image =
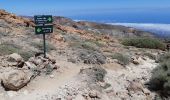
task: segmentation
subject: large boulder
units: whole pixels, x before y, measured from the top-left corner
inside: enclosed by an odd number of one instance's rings
[[[16,70],[12,69],[14,70],[11,70],[5,73],[4,74],[2,78],[2,82],[1,82],[3,87],[7,90],[11,90],[16,91],[22,88],[27,85],[30,81],[32,76],[32,73],[28,72],[30,71],[25,72],[27,71]]]

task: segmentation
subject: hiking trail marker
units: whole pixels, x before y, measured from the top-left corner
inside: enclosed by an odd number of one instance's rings
[[[53,21],[52,15],[36,15],[38,16],[34,16],[34,17],[35,24],[39,24],[37,25],[44,24],[51,24]]]
[[[53,33],[53,24],[52,26],[53,19],[52,15],[38,15],[34,16],[34,21],[36,25],[35,28],[35,33],[36,35],[43,34],[43,38],[44,52],[44,58],[46,58],[46,43],[45,34],[49,33]]]
[[[40,34],[52,33],[53,31],[53,25],[47,25],[43,26],[35,26],[35,32],[37,35]]]

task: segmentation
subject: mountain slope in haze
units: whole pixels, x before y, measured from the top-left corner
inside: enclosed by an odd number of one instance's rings
[[[149,24],[135,23],[111,23],[114,25],[123,25],[129,27],[133,27],[137,29],[139,29],[147,31],[152,32],[156,37],[166,39],[170,38],[170,24]]]
[[[62,17],[54,17],[55,21],[56,25],[57,24],[73,27],[77,29],[81,29],[84,30],[98,32],[100,35],[100,33],[104,34],[108,34],[112,36],[120,36],[124,37],[125,35],[125,37],[136,36],[144,36],[153,37],[153,35],[151,33],[147,32],[146,32],[132,28],[128,27],[126,27],[118,25],[114,25],[104,24],[92,22],[82,21],[76,22],[70,19],[69,19]]]

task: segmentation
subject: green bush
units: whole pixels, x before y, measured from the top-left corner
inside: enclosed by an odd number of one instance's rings
[[[127,55],[119,54],[121,53],[116,53],[112,55],[112,59],[117,59],[121,65],[128,65],[130,63],[130,59]]]
[[[94,43],[92,42],[85,42],[81,44],[82,47],[88,50],[97,50],[98,46]]]
[[[154,69],[152,73],[153,73],[151,78],[150,81],[150,89],[155,91],[159,91],[161,94],[162,95],[169,95],[170,97],[170,60],[169,60],[162,62],[158,67]]]
[[[15,44],[11,43],[4,43],[0,44],[0,56],[7,55],[14,53],[18,53],[21,49],[21,47]]]
[[[87,41],[97,45],[99,47],[104,47],[105,45],[105,43],[101,41],[97,40],[87,40]]]
[[[165,61],[169,59],[170,59],[170,52],[163,54],[159,56],[156,62],[160,63]]]
[[[157,39],[151,38],[146,38],[142,37],[144,38],[132,38],[124,39],[122,42],[123,45],[128,46],[134,46],[138,48],[145,48],[154,49],[158,49],[165,50],[166,47],[165,44]]]
[[[22,51],[18,53],[21,55],[21,58],[22,56],[25,61],[29,60],[29,58],[34,56],[35,54],[35,52],[31,51]]]
[[[89,50],[94,51],[98,50],[98,46],[93,42],[89,41],[83,41],[81,42],[74,42],[70,44],[70,47],[79,48]]]
[[[150,80],[150,84],[149,88],[152,90],[157,91],[159,91],[161,97],[162,96],[170,96],[170,53],[166,53],[166,54],[161,55],[158,61],[159,61],[160,65],[152,71],[152,76]]]
[[[33,57],[35,53],[36,52],[25,50],[23,50],[22,47],[13,43],[3,43],[1,44],[0,45],[0,56],[9,55],[13,53],[17,53],[21,55],[24,59],[26,61],[31,57]]]

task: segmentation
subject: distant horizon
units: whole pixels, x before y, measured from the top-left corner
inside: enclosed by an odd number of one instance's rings
[[[45,14],[52,14],[64,16],[72,16],[84,14],[100,14],[108,12],[134,12],[151,11],[159,12],[163,10],[161,9],[168,11],[170,7],[170,1],[168,0],[126,0],[106,0],[108,1],[102,0],[88,0],[84,1],[80,0],[56,0],[32,0],[27,1],[25,0],[22,1],[18,0],[12,0],[14,1],[8,0],[0,0],[0,9],[4,9],[11,12],[15,13],[18,15],[26,15]]]
[[[16,0],[12,0],[14,1],[8,0],[0,0],[0,9],[3,9],[11,13],[13,13],[20,16],[30,16],[48,14],[46,15],[61,16],[71,18],[75,20],[84,20],[101,22],[108,23],[106,22],[127,23],[156,23],[169,24],[170,22],[170,0],[141,0],[143,1],[135,0],[107,0],[108,1],[102,0],[88,0],[84,1],[80,0],[71,0],[73,1],[67,0],[57,0],[59,1],[54,0],[46,1],[48,0],[41,1],[43,0],[22,0],[24,1]]]

